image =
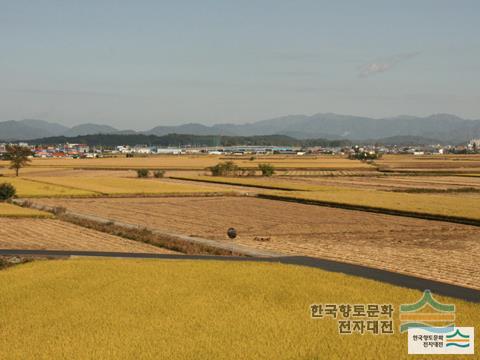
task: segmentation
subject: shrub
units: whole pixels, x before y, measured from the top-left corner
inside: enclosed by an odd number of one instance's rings
[[[271,176],[275,173],[275,169],[273,165],[266,163],[262,163],[264,164],[259,164],[258,166],[262,174],[262,176]]]
[[[214,176],[235,176],[239,174],[240,168],[235,164],[231,161],[227,161],[227,162],[220,163],[210,168],[211,174]]]
[[[165,174],[165,171],[163,170],[156,170],[158,171],[154,171],[153,174],[155,178],[163,178]]]
[[[138,169],[137,172],[137,177],[140,178],[145,178],[149,177],[150,171],[147,169]]]
[[[15,196],[16,192],[16,190],[14,186],[9,183],[3,183],[1,184],[0,185],[0,200],[8,200]]]

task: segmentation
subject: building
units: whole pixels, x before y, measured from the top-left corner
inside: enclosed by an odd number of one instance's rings
[[[473,139],[469,141],[468,147],[469,149],[475,151],[480,151],[480,139]]]

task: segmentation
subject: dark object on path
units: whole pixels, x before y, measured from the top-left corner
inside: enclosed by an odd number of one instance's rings
[[[228,237],[231,239],[235,239],[237,237],[237,233],[235,229],[233,228],[229,228],[227,232]]]

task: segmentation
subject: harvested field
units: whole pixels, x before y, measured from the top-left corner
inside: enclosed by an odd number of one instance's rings
[[[425,172],[441,172],[468,173],[480,173],[480,155],[423,155],[419,156],[409,155],[385,155],[380,160],[376,160],[375,163],[381,171],[396,171]]]
[[[433,177],[429,176],[388,176],[382,175],[378,176],[353,176],[347,177],[337,176],[327,177],[276,176],[270,177],[240,177],[194,176],[178,175],[174,178],[181,179],[215,183],[219,183],[262,187],[274,189],[284,189],[306,191],[322,190],[331,186],[352,188],[382,190],[396,190],[423,189],[444,191],[466,188],[477,188],[480,192],[480,178],[470,178],[458,176]]]
[[[196,181],[198,182],[213,183],[235,185],[251,187],[284,190],[291,190],[312,191],[322,189],[320,187],[305,183],[297,182],[297,183],[289,181],[289,179],[274,177],[269,178],[267,177],[231,177],[209,176],[179,176],[174,178],[179,180]]]
[[[7,249],[68,250],[80,250],[103,251],[159,253],[174,253],[171,251],[139,242],[118,237],[57,220],[51,219],[6,219],[0,218],[0,249]]]
[[[232,226],[237,229],[239,236],[235,241],[246,246],[292,254],[313,256],[369,266],[480,289],[480,267],[477,256],[480,250],[480,228],[443,222],[431,221],[346,210],[249,198],[168,198],[104,199],[100,201],[93,199],[72,199],[67,201],[59,199],[36,200],[36,203],[52,206],[63,206],[72,211],[144,226],[169,232],[227,241],[226,230]]]
[[[288,181],[292,187],[298,184],[304,186],[333,186],[355,188],[381,190],[405,190],[416,189],[439,190],[439,192],[446,190],[452,190],[466,188],[476,188],[480,191],[480,178],[471,178],[459,176],[389,176],[381,175],[379,176],[371,176],[331,177],[300,177],[298,176],[285,178],[283,177],[278,177],[278,181]]]
[[[0,202],[0,218],[22,218],[26,217],[41,218],[48,218],[53,216],[48,213],[40,211],[34,209],[24,208],[6,203]]]
[[[122,156],[111,158],[85,159],[33,159],[30,167],[48,167],[71,168],[79,168],[86,169],[90,168],[105,169],[137,169],[141,168],[175,170],[203,170],[207,167],[213,166],[222,161],[234,161],[238,166],[249,168],[257,168],[258,164],[267,162],[272,164],[279,169],[305,169],[342,170],[357,170],[376,171],[375,167],[359,161],[353,160],[349,160],[343,157],[335,156],[300,156],[292,155],[288,156],[282,155],[260,156],[255,156],[254,160],[250,160],[251,156],[242,156],[226,157],[214,155],[183,155],[179,156],[171,155],[155,156],[128,158]],[[0,161],[0,166],[8,166],[8,162],[4,161]]]
[[[281,192],[267,192],[267,194],[279,197],[286,197],[294,199],[320,201],[333,204],[358,206],[362,207],[414,213],[455,218],[473,219],[475,221],[480,221],[480,207],[478,203],[480,188],[464,189],[468,191],[461,192],[463,187],[457,187],[457,191],[445,191],[451,188],[444,186],[445,190],[437,186],[437,191],[429,191],[430,187],[422,191],[416,184],[411,187],[394,187],[394,180],[390,183],[389,187],[375,183],[376,177],[364,182],[351,179],[347,180],[330,181],[321,179],[287,179],[283,177],[273,177],[269,178],[263,177],[226,177],[198,176],[196,177],[177,177],[180,179],[214,183],[231,184],[278,190],[289,190]],[[387,191],[371,190],[381,186]],[[320,184],[330,184],[328,186]]]
[[[363,176],[367,177],[371,176],[375,176],[380,174],[374,171],[361,171],[339,170],[288,170],[280,175],[295,177],[295,176],[302,177],[336,177]]]

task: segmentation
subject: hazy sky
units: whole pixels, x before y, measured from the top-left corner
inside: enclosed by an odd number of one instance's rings
[[[122,128],[144,129],[155,126],[188,122],[216,123],[229,122],[247,122],[290,114],[311,114],[319,112],[331,112],[379,117],[402,114],[419,115],[446,112],[470,118],[480,119],[480,1],[444,0],[383,1],[227,0],[210,1],[112,0],[0,0],[0,121],[38,118],[70,125],[86,122],[106,123]]]

